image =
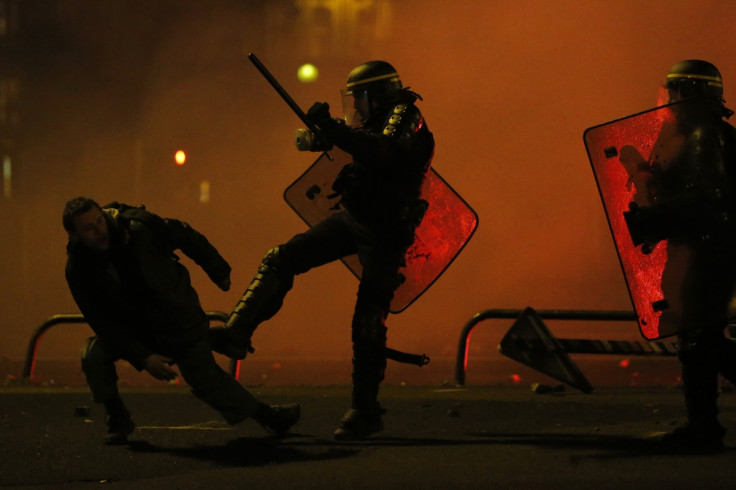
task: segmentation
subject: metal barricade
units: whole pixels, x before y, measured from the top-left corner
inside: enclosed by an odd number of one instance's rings
[[[81,323],[87,323],[82,314],[57,314],[50,317],[39,326],[34,332],[28,346],[22,374],[22,380],[26,382],[30,381],[33,376],[35,365],[38,346],[44,333],[54,326],[62,324]],[[220,311],[206,311],[206,316],[211,321],[227,322],[228,314]],[[230,359],[230,374],[236,379],[238,379],[240,366],[240,360]]]
[[[490,319],[516,319],[525,311],[521,309],[489,309],[476,314],[465,324],[461,332],[457,353],[455,372],[455,381],[458,386],[464,386],[468,355],[470,334],[479,322]],[[627,311],[603,311],[581,310],[537,310],[538,315],[544,319],[557,320],[592,321],[638,321],[635,313]],[[661,355],[670,355],[668,351]]]

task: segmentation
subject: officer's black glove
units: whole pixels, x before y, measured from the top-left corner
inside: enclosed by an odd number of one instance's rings
[[[306,115],[308,120],[319,128],[323,129],[328,126],[333,122],[331,115],[330,116],[329,104],[325,102],[315,102],[308,111]]]

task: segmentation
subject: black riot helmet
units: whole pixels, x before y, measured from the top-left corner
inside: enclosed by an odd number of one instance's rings
[[[666,83],[667,90],[679,92],[681,98],[697,96],[712,96],[721,97],[723,93],[723,87],[721,75],[718,69],[712,64],[706,61],[700,60],[685,60],[674,65],[670,70],[667,76]]]
[[[358,66],[351,71],[347,79],[346,88],[348,92],[359,91],[365,91],[370,92],[372,96],[379,97],[384,97],[393,93],[401,89],[402,85],[398,74],[396,70],[392,65],[384,61],[376,60],[364,63]]]
[[[725,107],[723,96],[723,84],[721,75],[716,66],[709,62],[695,59],[677,62],[670,70],[667,76],[665,85],[670,95],[670,102],[692,97],[714,97],[713,110],[728,119],[734,112]]]
[[[374,60],[362,64],[354,68],[349,74],[343,96],[343,103],[346,115],[346,120],[348,124],[366,123],[377,109],[395,96],[402,88],[401,80],[395,68],[387,62],[379,60]]]

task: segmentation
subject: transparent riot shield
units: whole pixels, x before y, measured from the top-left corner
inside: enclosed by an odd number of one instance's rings
[[[420,225],[417,229],[415,242],[406,253],[406,266],[400,272],[406,279],[395,293],[391,305],[391,313],[398,313],[404,310],[435,282],[469,241],[478,225],[478,215],[446,182],[436,171],[430,169],[423,185],[421,197],[428,202],[429,206]],[[337,206],[338,197],[333,195],[332,184],[341,168],[352,161],[352,156],[335,148],[330,151],[331,161],[323,154],[295,181],[284,191],[284,199],[292,208],[310,227],[339,210]],[[359,279],[363,270],[355,254],[342,260]]]
[[[656,339],[697,328],[719,325],[725,328],[728,316],[728,306],[732,293],[735,262],[733,196],[721,140],[723,128],[704,99],[689,99],[587,129],[584,134],[584,140],[642,334],[646,339]]]

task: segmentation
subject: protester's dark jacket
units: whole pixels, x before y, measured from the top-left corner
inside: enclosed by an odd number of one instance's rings
[[[176,351],[206,334],[208,323],[197,294],[191,284],[188,271],[173,252],[178,249],[200,266],[214,283],[218,283],[230,277],[230,266],[204,236],[185,223],[175,219],[164,219],[139,207],[130,207],[116,202],[102,208],[108,223],[111,243],[109,250],[102,252],[88,249],[70,241],[67,247],[66,277],[73,297],[95,334],[117,349],[118,354],[138,369],[142,369],[145,357],[153,353],[173,356]]]

